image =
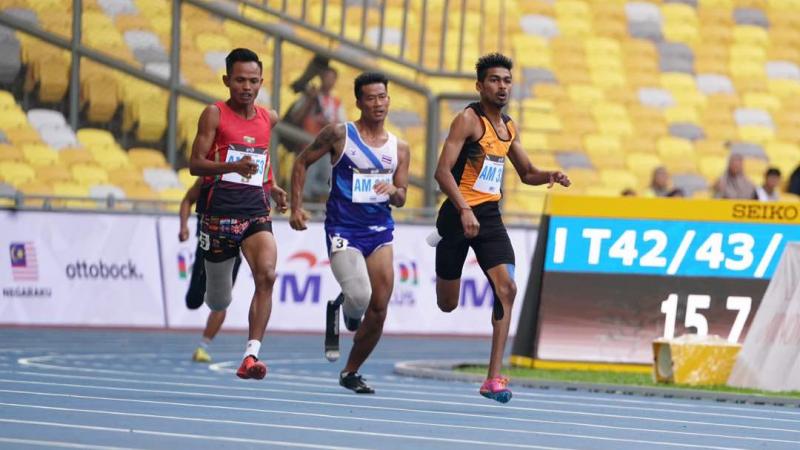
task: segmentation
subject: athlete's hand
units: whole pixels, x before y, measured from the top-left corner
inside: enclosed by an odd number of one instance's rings
[[[251,156],[246,156],[241,159],[235,162],[231,163],[234,169],[234,171],[243,177],[248,178],[257,173],[258,169],[258,165],[249,157]]]
[[[390,196],[397,192],[398,188],[392,184],[387,182],[377,182],[373,188],[375,193],[381,195],[386,194]]]
[[[465,237],[469,239],[473,238],[477,236],[479,231],[480,225],[471,208],[467,208],[460,210],[460,216]]]
[[[555,172],[550,172],[549,176],[548,185],[548,189],[552,187],[556,183],[568,188],[571,184],[571,182],[567,175],[559,171],[553,171]]]
[[[190,232],[189,231],[188,227],[185,225],[181,225],[180,231],[178,236],[180,242],[185,242],[189,237]]]
[[[273,186],[271,190],[271,195],[276,204],[277,211],[281,214],[285,213],[288,208],[288,195],[286,191],[281,188],[277,186]]]
[[[297,230],[303,230],[307,229],[306,222],[310,216],[306,211],[301,209],[292,210],[290,218],[290,225],[292,229]]]

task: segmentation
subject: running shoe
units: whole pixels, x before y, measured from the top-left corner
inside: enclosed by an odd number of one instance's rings
[[[373,388],[366,384],[364,378],[358,372],[340,372],[339,385],[360,394],[374,394],[375,390]]]
[[[193,354],[192,361],[202,363],[211,363],[212,359],[208,352],[202,347],[198,347]]]
[[[510,401],[512,397],[512,392],[508,389],[507,385],[509,381],[506,377],[500,376],[498,377],[486,379],[479,390],[480,394],[485,397],[502,403],[506,403]]]
[[[266,376],[267,370],[267,366],[252,355],[247,355],[244,359],[236,373],[239,378],[246,379],[262,379]]]

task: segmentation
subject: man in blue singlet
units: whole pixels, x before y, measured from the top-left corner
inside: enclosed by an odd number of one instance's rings
[[[393,287],[394,276],[392,247],[394,224],[391,214],[391,206],[400,207],[405,203],[408,180],[409,146],[386,130],[383,125],[389,110],[388,79],[381,73],[363,73],[355,79],[356,104],[362,113],[358,121],[329,125],[323,128],[312,144],[297,156],[293,168],[291,187],[291,213],[290,224],[294,230],[305,230],[307,217],[302,209],[302,195],[307,167],[329,154],[332,165],[329,196],[326,207],[325,231],[332,271],[342,290],[342,309],[347,327],[356,331],[353,346],[346,364],[340,375],[340,385],[357,393],[374,393],[374,389],[367,385],[358,371],[380,339]]]

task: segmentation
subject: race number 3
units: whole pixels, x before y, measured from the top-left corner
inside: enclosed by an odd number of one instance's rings
[[[684,324],[684,328],[695,328],[697,336],[706,336],[708,332],[708,322],[706,316],[699,311],[709,309],[711,305],[711,296],[691,294],[687,298],[687,303]],[[750,313],[752,305],[752,298],[741,296],[728,296],[726,302],[726,310],[738,312],[727,338],[728,342],[737,343]],[[661,313],[665,314],[664,331],[663,337],[667,339],[674,338],[677,319],[679,295],[672,293],[661,304]]]
[[[199,240],[200,248],[206,251],[210,250],[210,238],[208,234],[204,232],[200,232],[199,236]]]

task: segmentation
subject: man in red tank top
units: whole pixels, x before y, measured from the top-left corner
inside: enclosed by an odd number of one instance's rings
[[[205,252],[206,284],[205,302],[212,311],[224,311],[232,300],[232,273],[235,258],[241,250],[252,271],[255,287],[249,314],[249,338],[242,363],[237,372],[240,378],[263,379],[268,369],[257,357],[271,311],[277,252],[271,226],[269,195],[275,202],[280,213],[287,210],[287,193],[274,184],[269,156],[269,146],[271,130],[278,120],[277,112],[257,107],[254,102],[262,84],[262,64],[255,53],[247,49],[236,48],[226,58],[226,74],[222,79],[230,91],[230,99],[210,105],[200,115],[197,135],[193,143],[190,170],[193,175],[204,177],[197,209],[202,215],[199,242]]]

